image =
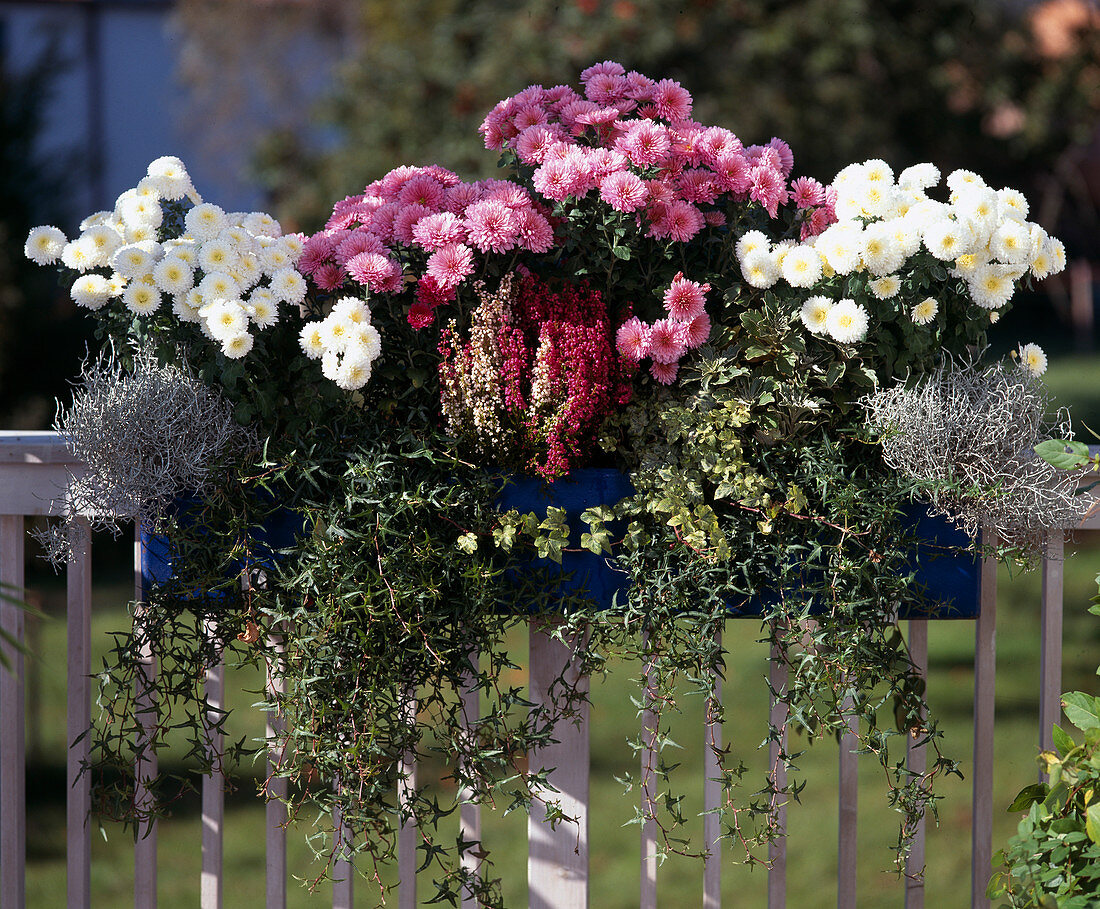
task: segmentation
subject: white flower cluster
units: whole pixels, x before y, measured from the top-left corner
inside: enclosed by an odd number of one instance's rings
[[[949,202],[936,201],[927,192],[941,183],[938,169],[927,163],[907,168],[895,179],[892,169],[879,159],[845,167],[834,180],[838,221],[800,244],[789,240],[773,245],[759,230],[745,233],[735,248],[745,282],[757,288],[769,288],[781,280],[795,288],[814,288],[820,281],[866,271],[871,292],[879,300],[891,299],[900,291],[902,273],[915,255],[934,256],[953,277],[965,280],[972,301],[994,314],[1013,297],[1017,281],[1028,273],[1040,280],[1065,268],[1065,248],[1038,224],[1027,221],[1028,204],[1023,194],[1013,189],[992,190],[977,174],[959,169],[946,178]],[[935,299],[928,298],[909,309],[913,322],[923,325],[933,321],[940,307]],[[804,307],[802,319],[813,330],[822,331],[821,304],[816,302],[809,315]]]
[[[113,211],[97,212],[80,223],[81,235],[70,243],[58,228],[45,226],[32,229],[25,245],[26,256],[40,264],[60,263],[80,274],[71,286],[71,298],[82,307],[97,311],[117,299],[134,315],[145,316],[156,312],[167,302],[179,320],[196,323],[207,337],[218,342],[227,358],[242,358],[252,349],[254,338],[249,328],[261,330],[278,322],[280,304],[300,304],[306,296],[306,280],[294,267],[304,247],[300,235],[283,236],[279,223],[265,212],[227,213],[216,205],[201,201],[181,160],[165,156],[150,163],[146,177],[119,197]],[[167,222],[178,226],[177,236],[167,236],[166,214],[181,211],[190,202],[181,226],[178,217]]]
[[[304,324],[299,336],[299,343],[307,357],[321,360],[322,374],[345,390],[360,389],[370,378],[374,361],[381,353],[381,336],[371,321],[371,312],[363,300],[352,297],[343,297],[337,301],[324,320]]]

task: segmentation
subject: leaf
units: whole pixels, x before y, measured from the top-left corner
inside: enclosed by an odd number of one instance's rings
[[[1100,803],[1088,806],[1086,813],[1086,831],[1090,840],[1094,843],[1100,843]]]
[[[1065,440],[1046,440],[1035,445],[1035,453],[1056,468],[1064,470],[1072,470],[1083,466],[1090,461],[1088,447],[1085,443]]]
[[[1083,732],[1091,728],[1100,727],[1100,714],[1098,714],[1097,698],[1082,692],[1071,692],[1063,695],[1061,699],[1062,707],[1067,719]]]
[[[1036,783],[1028,786],[1021,790],[1007,810],[1010,813],[1028,810],[1032,804],[1043,801],[1047,794],[1047,787],[1045,783]]]
[[[1073,738],[1056,724],[1054,724],[1052,732],[1054,745],[1062,755],[1064,757],[1077,746]]]

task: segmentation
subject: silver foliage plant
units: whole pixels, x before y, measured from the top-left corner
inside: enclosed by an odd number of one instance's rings
[[[83,516],[92,528],[118,531],[120,523],[131,520],[147,523],[163,518],[166,507],[182,492],[201,493],[208,485],[221,456],[247,444],[249,434],[233,420],[231,404],[208,387],[183,364],[161,364],[150,350],[137,350],[131,367],[125,367],[112,349],[86,361],[75,385],[71,406],[59,409],[54,428],[86,469],[70,479],[67,492],[70,517],[39,536],[47,558],[56,565],[67,561],[86,544],[81,526],[72,519]]]
[[[995,530],[1003,542],[1033,556],[1040,553],[1050,529],[1081,519],[1087,509],[1075,479],[1033,454],[1034,445],[1051,438],[1066,439],[1073,437],[1066,409],[1054,410],[1045,383],[1022,368],[1002,362],[982,367],[972,360],[948,360],[916,383],[903,383],[874,393],[863,400],[870,427],[880,435],[886,464],[924,484],[932,510],[949,518],[973,537],[980,526]]]

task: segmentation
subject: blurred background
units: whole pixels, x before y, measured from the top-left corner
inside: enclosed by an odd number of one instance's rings
[[[978,171],[993,185],[1019,187],[1032,203],[1031,217],[1067,243],[1067,272],[1019,295],[1014,312],[997,324],[992,341],[996,355],[1033,340],[1050,353],[1049,383],[1059,402],[1072,405],[1079,434],[1100,426],[1100,357],[1096,357],[1096,304],[1100,267],[1100,10],[1095,0],[788,0],[275,0],[0,0],[0,428],[47,428],[91,336],[91,320],[77,311],[51,274],[23,259],[22,245],[30,226],[52,222],[71,235],[84,215],[111,206],[157,156],[176,153],[186,162],[203,196],[229,209],[269,209],[289,229],[316,230],[335,202],[400,164],[440,163],[468,178],[495,174],[496,158],[484,149],[476,128],[493,104],[531,84],[576,83],[581,68],[608,58],[657,78],[676,78],[693,94],[697,120],[729,127],[748,144],[782,136],[795,150],[795,171],[827,181],[846,163],[880,156],[898,169],[921,161]],[[1001,644],[1023,673],[998,692],[998,716],[1020,714],[1007,754],[997,795],[1005,802],[1033,777],[1034,696],[1024,670],[1035,657],[1034,590],[1025,586],[1002,609]],[[63,741],[31,738],[42,754],[41,829],[39,905],[48,905],[57,847],[47,820],[60,793],[50,768],[63,759]],[[98,629],[105,631],[124,621],[126,547],[102,545]],[[1078,674],[1086,686],[1096,665],[1096,636],[1087,616],[1067,617],[1067,687]],[[30,680],[40,717],[49,717],[57,682],[47,654],[62,646],[60,624],[46,622]],[[939,659],[953,692],[968,671],[969,625],[946,631]],[[596,763],[619,755],[633,716],[625,686],[606,713],[608,750],[593,754]],[[630,905],[636,886],[610,872],[615,857],[607,849],[593,857],[596,872],[607,871],[600,906]],[[1097,566],[1067,566],[1076,612],[1082,613]],[[48,613],[64,610],[55,581],[32,573]],[[948,819],[965,833],[967,800],[963,792]],[[807,828],[813,850],[820,822],[831,825],[826,804]],[[868,869],[871,890],[880,885],[888,856]],[[171,851],[171,861],[192,862],[198,847]],[[760,666],[742,670],[758,695]],[[795,905],[816,905],[817,881]],[[960,703],[958,724],[965,742],[967,706]],[[958,850],[943,841],[942,853],[949,862]],[[753,747],[763,727],[752,720]],[[258,809],[250,795],[240,811]]]

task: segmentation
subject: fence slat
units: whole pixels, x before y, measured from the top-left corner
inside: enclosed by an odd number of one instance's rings
[[[716,672],[713,679],[713,703],[708,701],[705,723],[704,772],[704,808],[703,833],[708,854],[704,864],[703,885],[703,909],[721,909],[721,861],[720,818],[717,810],[720,806],[723,794],[723,788],[720,778],[718,752],[722,749],[723,731],[714,708],[722,702],[722,676]],[[722,631],[720,627],[715,636],[720,649],[722,641]]]
[[[858,716],[854,714],[855,705],[851,694],[844,698],[842,709],[847,728],[840,741],[838,800],[838,868],[837,903],[838,909],[853,909],[856,905],[856,880],[858,845],[858,756],[856,752],[858,745]]]
[[[1053,746],[1052,726],[1060,720],[1063,612],[1064,533],[1055,529],[1048,540],[1042,567],[1041,596],[1041,678],[1039,724],[1040,750],[1051,750]],[[1045,775],[1040,771],[1040,780]]]
[[[353,909],[354,901],[354,869],[350,860],[352,840],[351,831],[343,824],[341,808],[337,805],[334,809],[334,834],[338,851],[333,871],[333,909]]]
[[[266,840],[266,909],[286,909],[286,827],[288,818],[285,800],[288,792],[288,780],[274,775],[276,770],[282,763],[282,750],[276,747],[270,747],[267,756],[267,800],[265,808]],[[277,630],[268,638],[268,647],[272,654],[267,661],[266,687],[270,698],[286,694],[286,682],[281,668],[285,652],[285,636]],[[285,730],[285,722],[281,709],[267,713],[266,736],[269,742]]]
[[[481,842],[481,805],[467,801],[472,794],[468,786],[459,793],[459,800],[461,804],[459,813],[460,837],[465,842]],[[470,654],[471,666],[470,687],[466,688],[461,694],[463,716],[462,720],[465,730],[472,734],[480,719],[480,691],[474,686],[478,670],[479,658],[477,652]],[[461,865],[465,872],[471,876],[480,874],[481,859],[469,849],[461,855]],[[477,909],[478,901],[473,892],[468,890],[463,893],[461,901],[461,909]],[[476,851],[482,851],[480,845]]]
[[[924,905],[925,823],[923,816],[917,825],[906,862],[905,909],[923,909]],[[927,680],[928,670],[928,620],[910,620],[909,625],[909,649],[911,659],[918,673]],[[918,776],[925,774],[927,760],[926,745],[921,743],[919,738],[910,735],[907,740],[907,750],[906,765],[911,774]],[[925,711],[922,707],[921,716],[923,722]]]
[[[136,679],[135,714],[144,731],[142,741],[147,740],[156,723],[155,707],[151,701],[151,688],[157,674],[157,666],[150,642],[142,628],[143,599],[141,522],[135,522],[135,598],[134,631],[139,644],[140,664]],[[135,851],[134,899],[136,909],[155,909],[157,902],[157,821],[152,819],[139,825]],[[150,808],[154,797],[147,784],[157,775],[158,763],[156,753],[150,749],[139,754],[135,761],[135,805],[139,810]]]
[[[91,828],[89,814],[90,808],[91,780],[89,775],[82,775],[80,770],[91,752],[88,738],[75,741],[90,726],[90,625],[91,603],[91,539],[87,520],[74,517],[74,529],[84,541],[67,568],[67,771],[66,829],[67,851],[67,909],[90,909]]]
[[[546,792],[546,799],[559,801],[564,815],[576,819],[577,823],[561,822],[552,830],[546,819],[546,807],[537,800],[532,804],[528,825],[529,845],[528,870],[529,909],[587,909],[589,758],[589,704],[585,701],[577,705],[577,725],[565,719],[555,729],[558,742],[529,755],[529,768],[554,768],[548,779],[557,792]],[[541,620],[530,621],[530,698],[537,705],[550,703],[553,683],[564,674],[567,681],[587,690],[588,680],[579,676],[572,646],[552,639]]]
[[[26,853],[24,656],[9,644],[1,644],[11,670],[0,669],[0,831],[0,889],[5,901],[5,909],[23,909],[25,902],[25,861]],[[0,580],[5,586],[4,595],[21,600],[24,595],[24,518],[20,515],[0,515]],[[24,615],[20,608],[5,599],[0,601],[0,626],[15,641],[22,645],[24,637]]]
[[[643,709],[641,713],[641,729],[640,784],[639,788],[640,808],[643,818],[641,829],[640,909],[657,909],[657,826],[655,817],[657,785],[655,777],[657,766],[657,712],[650,708],[656,696],[656,683],[651,674],[652,666],[648,663],[643,674]]]
[[[399,876],[398,909],[416,909],[417,895],[416,881],[417,859],[416,854],[417,838],[417,824],[413,817],[402,818],[398,838],[398,864]],[[411,802],[417,787],[417,768],[414,755],[404,754],[400,762],[399,769],[398,792],[399,808],[404,815],[405,809]],[[406,693],[406,710],[410,722],[415,721],[417,706],[416,693],[411,691]]]
[[[982,563],[981,594],[981,611],[976,623],[975,638],[974,751],[972,814],[972,878],[971,909],[986,909],[991,904],[985,894],[991,871],[992,850],[993,770],[995,697],[995,642],[997,561],[987,557]]]
[[[202,784],[202,866],[200,896],[202,909],[221,909],[223,886],[223,840],[225,779],[222,761],[224,734],[212,730],[210,744],[213,773],[204,776]],[[219,659],[215,665],[208,667],[206,674],[206,695],[209,705],[217,711],[224,710],[224,689],[225,667],[223,659]],[[213,710],[209,721],[212,725],[221,719]]]
[[[786,909],[786,867],[787,861],[785,833],[786,829],[786,796],[780,796],[781,802],[776,811],[776,817],[779,836],[769,846],[768,909]],[[785,752],[787,743],[786,708],[782,702],[773,697],[770,711],[769,722],[771,726],[782,729],[781,742],[772,741],[769,750],[769,759],[774,778],[776,788],[781,789],[786,786],[787,776],[785,766],[781,757],[781,751]],[[772,689],[777,692],[785,692],[788,682],[788,671],[777,650],[773,646],[769,668],[769,679]]]

